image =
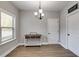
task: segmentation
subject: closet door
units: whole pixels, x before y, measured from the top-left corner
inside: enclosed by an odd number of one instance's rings
[[[50,19],[46,20],[48,21],[48,44],[57,44],[59,39],[59,19]]]
[[[79,55],[79,10],[78,10],[74,12],[68,16],[67,15],[67,20],[68,24],[67,22],[68,28],[68,35],[67,33],[68,37],[68,48],[75,53]]]

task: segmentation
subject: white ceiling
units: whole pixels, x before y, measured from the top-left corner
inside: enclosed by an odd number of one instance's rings
[[[61,11],[62,8],[66,6],[64,5],[67,5],[68,1],[41,1],[42,10],[43,9],[49,11]],[[37,10],[39,5],[39,1],[12,1],[12,2],[18,9],[23,10]]]

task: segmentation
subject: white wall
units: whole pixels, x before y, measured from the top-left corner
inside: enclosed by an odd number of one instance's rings
[[[66,17],[68,14],[67,10],[76,3],[78,3],[76,1],[74,2],[69,2],[63,10],[61,11],[60,16],[60,37],[61,45],[66,48],[68,48],[67,45],[67,21]],[[76,42],[75,41],[75,43],[76,43]],[[74,46],[74,48],[75,48],[75,47]],[[74,51],[73,50],[73,52],[74,52]]]
[[[5,44],[1,45],[0,46],[0,56],[3,55],[9,50],[15,46],[16,46],[19,39],[19,23],[18,19],[19,21],[18,16],[18,9],[11,4],[10,2],[5,2],[7,1],[3,2],[0,1],[0,8],[1,8],[9,12],[10,12],[16,16],[16,40],[14,40]]]
[[[20,43],[23,43],[25,33],[26,34],[32,32],[36,32],[43,35],[44,38],[42,40],[42,44],[48,44],[47,35],[48,35],[47,30],[48,29],[47,26],[47,19],[50,19],[55,18],[59,19],[59,13],[57,12],[49,11],[45,11],[45,16],[43,20],[41,21],[37,18],[35,17],[33,13],[35,11],[20,11],[20,30],[21,28],[20,33],[21,34],[20,38],[21,36]]]

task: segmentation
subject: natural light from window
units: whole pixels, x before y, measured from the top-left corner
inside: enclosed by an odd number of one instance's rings
[[[1,33],[2,41],[4,41],[10,39],[11,39],[13,34],[12,35],[13,30],[12,32],[13,28],[13,26],[12,28],[13,24],[12,21],[13,17],[3,12],[1,12]]]

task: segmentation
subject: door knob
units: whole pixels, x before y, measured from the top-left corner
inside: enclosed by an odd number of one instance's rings
[[[70,36],[70,34],[66,34],[69,36]]]

